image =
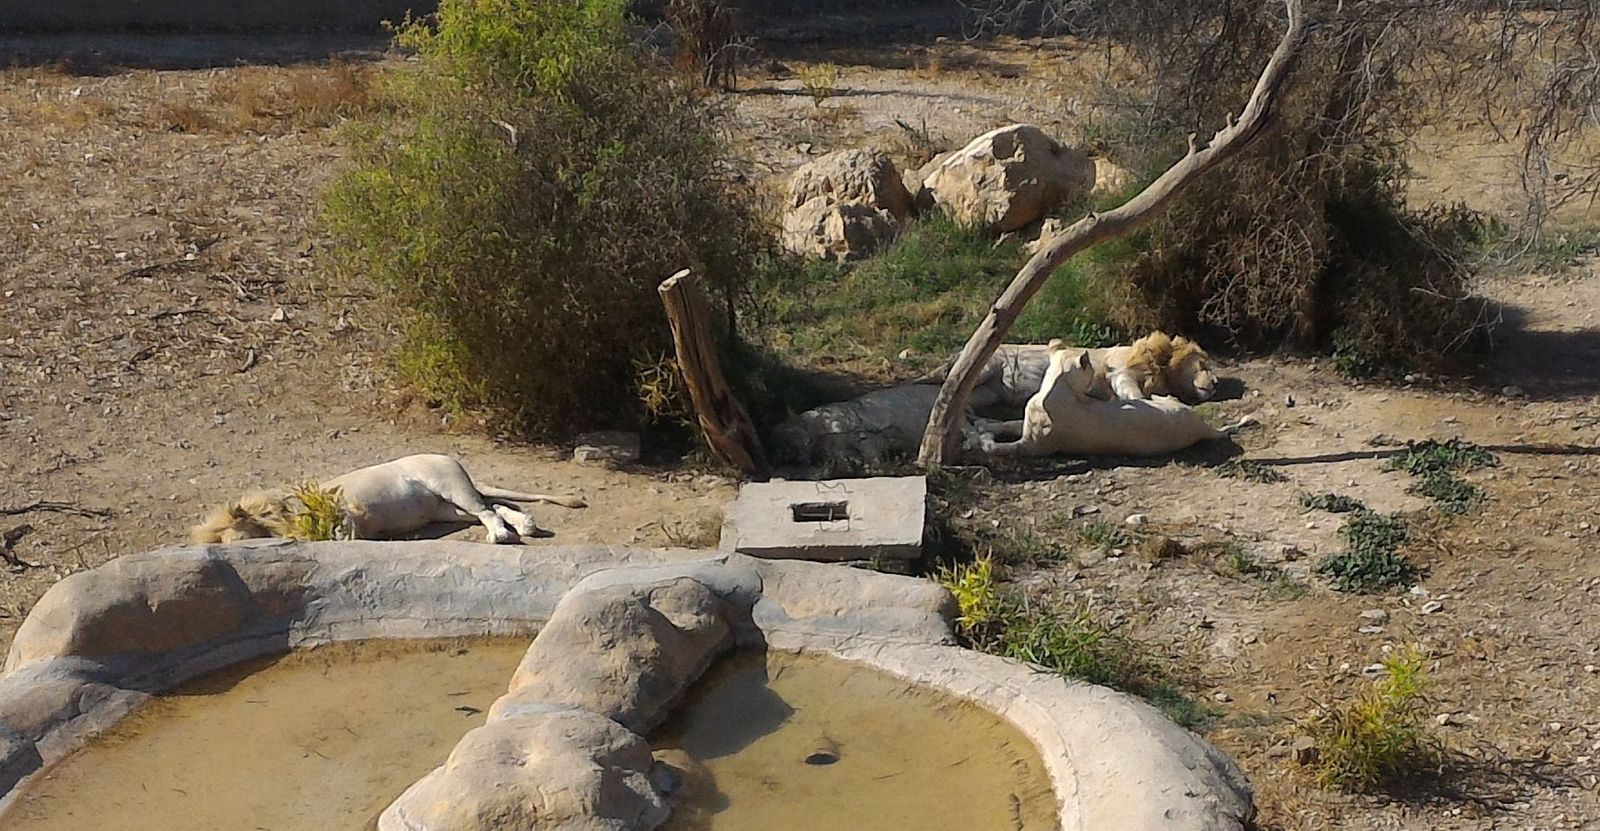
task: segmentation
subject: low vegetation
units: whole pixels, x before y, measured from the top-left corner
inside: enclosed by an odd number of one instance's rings
[[[1382,660],[1382,676],[1360,692],[1345,706],[1326,709],[1308,724],[1316,746],[1315,769],[1321,786],[1359,792],[1421,775],[1437,773],[1443,758],[1439,744],[1428,729],[1426,656],[1412,648],[1391,654]]]
[[[325,489],[315,482],[307,481],[291,489],[291,499],[299,505],[292,510],[285,536],[306,541],[348,540],[356,538],[348,505],[338,488]]]
[[[1326,558],[1316,566],[1316,571],[1330,578],[1335,589],[1348,592],[1369,592],[1410,585],[1416,575],[1416,567],[1397,549],[1409,540],[1408,526],[1404,517],[1383,515],[1368,511],[1354,514],[1340,529],[1339,534],[1345,545],[1344,551]]]
[[[1495,466],[1499,462],[1492,452],[1460,439],[1452,439],[1442,442],[1431,440],[1409,444],[1404,451],[1386,462],[1384,470],[1399,470],[1411,474],[1416,480],[1406,491],[1429,499],[1440,512],[1461,516],[1476,510],[1487,497],[1480,487],[1460,479],[1457,473]]]
[[[958,630],[976,649],[1033,664],[1068,677],[1109,686],[1142,696],[1179,723],[1191,728],[1201,728],[1214,718],[1215,712],[1195,702],[1160,668],[1142,656],[1140,648],[1114,627],[1101,620],[1087,607],[1032,593],[1000,580],[1000,566],[994,558],[987,556],[939,570],[937,577],[958,601]]]
[[[585,427],[638,422],[635,363],[656,361],[673,349],[656,285],[678,267],[693,268],[725,311],[739,293],[759,237],[754,220],[723,174],[724,149],[699,84],[666,74],[628,37],[622,4],[603,0],[531,4],[520,0],[444,0],[434,22],[407,21],[396,38],[418,61],[384,79],[384,94],[393,103],[353,132],[355,167],[329,190],[324,214],[335,241],[334,268],[387,288],[404,340],[398,363],[403,374],[444,405],[481,411],[498,426],[535,435],[557,435]]]
[[[1216,474],[1224,478],[1237,479],[1260,484],[1268,484],[1288,481],[1288,477],[1273,467],[1250,460],[1230,460],[1215,467]]]
[[[756,289],[765,338],[787,359],[805,367],[843,363],[880,364],[905,352],[918,367],[937,363],[963,344],[999,291],[1010,280],[1025,259],[1018,239],[994,240],[978,229],[965,227],[937,213],[907,226],[895,240],[871,257],[856,263],[806,262],[786,257],[771,258],[761,272]],[[1074,267],[1062,268],[1031,305],[1013,330],[1012,339],[1042,341],[1059,337],[1077,345],[1096,346],[1115,342],[1121,335],[1104,323],[1099,285],[1103,269],[1113,269],[1115,245]]]
[[[1307,493],[1301,494],[1299,498],[1301,505],[1307,509],[1325,511],[1331,513],[1363,513],[1369,510],[1365,504],[1355,498],[1328,492],[1319,494]]]

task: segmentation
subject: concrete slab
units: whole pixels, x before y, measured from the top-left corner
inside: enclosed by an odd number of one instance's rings
[[[725,511],[721,540],[722,549],[765,558],[782,558],[832,562],[867,560],[909,561],[921,555],[927,488],[924,476],[809,481],[747,483]]]

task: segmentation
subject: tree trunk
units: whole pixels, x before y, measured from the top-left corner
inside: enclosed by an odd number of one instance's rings
[[[961,351],[942,386],[924,432],[918,462],[929,467],[954,461],[960,448],[959,423],[981,368],[989,360],[1028,301],[1036,294],[1056,268],[1075,255],[1100,242],[1127,234],[1156,217],[1171,199],[1196,178],[1237,154],[1266,129],[1274,100],[1298,54],[1306,30],[1301,0],[1285,0],[1288,22],[1286,32],[1265,67],[1239,119],[1224,126],[1205,147],[1197,147],[1191,134],[1189,152],[1149,186],[1120,207],[1099,215],[1091,213],[1049,240],[1023,267],[995,303]]]
[[[717,458],[751,476],[765,476],[768,465],[756,429],[747,411],[728,386],[721,370],[711,326],[711,314],[704,295],[688,269],[682,269],[662,283],[658,287],[672,331],[679,369],[689,390],[698,423],[712,452]]]

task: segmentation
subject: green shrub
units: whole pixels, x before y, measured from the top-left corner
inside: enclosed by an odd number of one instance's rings
[[[1248,482],[1263,484],[1278,483],[1288,481],[1288,477],[1273,467],[1251,460],[1231,460],[1216,466],[1215,470],[1220,477],[1230,479],[1235,478],[1242,479]]]
[[[706,106],[690,87],[656,71],[625,37],[623,3],[606,0],[443,0],[434,25],[410,19],[398,29],[397,43],[417,54],[417,66],[391,72],[383,86],[393,104],[354,132],[354,168],[329,188],[324,214],[335,241],[333,266],[344,275],[375,280],[389,291],[404,334],[398,367],[433,396],[456,407],[482,408],[503,425],[546,434],[638,418],[633,387],[635,362],[652,362],[671,352],[670,334],[654,286],[681,266],[695,269],[715,297],[727,303],[748,273],[756,225],[718,173],[724,152]]]
[[[1499,461],[1492,452],[1458,438],[1453,438],[1443,442],[1431,439],[1420,442],[1408,442],[1405,450],[1385,462],[1384,470],[1401,470],[1417,477],[1433,473],[1475,470],[1496,465]]]
[[[1443,755],[1428,729],[1426,657],[1413,649],[1385,657],[1381,662],[1386,673],[1342,708],[1326,710],[1309,725],[1317,746],[1316,766],[1320,785],[1359,792],[1389,782],[1438,770]]]

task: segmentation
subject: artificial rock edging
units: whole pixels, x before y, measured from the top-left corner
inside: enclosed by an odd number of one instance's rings
[[[702,552],[599,546],[508,547],[444,541],[276,543],[169,548],[131,556],[67,578],[47,592],[19,631],[0,679],[0,813],[31,774],[48,766],[161,690],[239,660],[322,643],[361,639],[540,634],[486,725],[468,734],[442,766],[414,785],[384,813],[384,831],[455,831],[505,808],[504,801],[467,811],[429,813],[418,806],[460,803],[474,782],[540,796],[534,828],[651,829],[665,818],[666,804],[643,737],[717,656],[737,645],[820,654],[860,663],[977,703],[1013,723],[1037,746],[1057,795],[1062,829],[1241,829],[1253,811],[1248,784],[1231,760],[1135,698],[957,647],[950,624],[954,599],[928,581],[837,566]],[[625,656],[613,649],[617,632],[632,633],[637,649]],[[485,760],[519,753],[521,764],[485,767]],[[583,777],[561,779],[586,757]],[[461,786],[453,790],[434,787],[443,777]]]

